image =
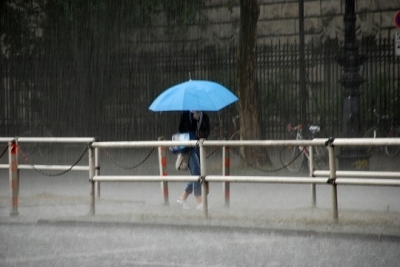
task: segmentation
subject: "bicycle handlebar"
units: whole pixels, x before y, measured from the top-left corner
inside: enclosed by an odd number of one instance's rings
[[[291,123],[287,124],[286,129],[286,130],[290,132],[297,131],[302,129],[302,124],[300,124],[296,126],[292,126]],[[317,125],[310,125],[309,127],[309,131],[313,133],[313,134],[316,133],[320,131],[321,127]]]
[[[389,115],[382,115],[382,116],[378,113],[376,109],[373,109],[373,112],[374,116],[378,118],[378,120],[383,119],[388,119],[390,118]]]

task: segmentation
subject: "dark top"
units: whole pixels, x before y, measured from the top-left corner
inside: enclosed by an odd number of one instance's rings
[[[180,133],[190,132],[195,135],[194,136],[197,141],[201,138],[208,138],[208,137],[210,133],[210,126],[209,119],[208,115],[204,112],[202,112],[202,116],[200,125],[198,125],[198,121],[193,118],[193,114],[189,111],[184,111],[186,112],[183,112],[180,119],[179,130]]]

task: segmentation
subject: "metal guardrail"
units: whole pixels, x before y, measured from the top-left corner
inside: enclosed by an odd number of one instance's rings
[[[95,138],[78,138],[56,137],[51,137],[47,138],[41,137],[26,137],[17,138],[7,137],[5,138],[0,138],[0,143],[4,142],[8,143],[9,164],[0,164],[0,168],[5,169],[9,169],[10,197],[11,201],[10,214],[12,216],[18,216],[19,190],[19,170],[24,169],[46,170],[50,170],[75,171],[90,171],[89,166],[77,166],[55,165],[39,165],[19,164],[18,159],[18,151],[19,153],[18,143],[26,142],[29,143],[33,142],[38,143],[90,143],[95,141]]]
[[[95,138],[82,138],[60,137],[51,137],[47,138],[43,137],[0,137],[0,143],[6,142],[7,143],[14,141],[17,143],[76,143],[91,143],[95,141]],[[33,165],[25,164],[18,164],[18,169],[25,170],[33,169],[40,170],[52,170],[50,171],[58,170],[65,171],[63,170],[80,171],[89,171],[89,166],[75,166],[71,167],[70,165],[39,165],[31,164]],[[0,169],[9,169],[9,164],[0,164]]]
[[[324,184],[332,187],[332,214],[334,222],[338,222],[337,185],[361,185],[384,186],[400,186],[400,172],[371,172],[349,171],[338,171],[336,168],[336,160],[335,147],[346,146],[374,146],[395,145],[400,146],[400,138],[365,138],[355,139],[324,139],[302,140],[260,140],[224,141],[211,140],[189,141],[162,141],[124,142],[96,142],[92,143],[92,147],[96,149],[101,148],[119,148],[158,147],[184,146],[191,147],[198,146],[200,150],[201,173],[200,177],[190,176],[101,176],[92,174],[90,180],[92,184],[91,194],[92,198],[91,205],[91,214],[95,215],[94,202],[94,182],[123,182],[156,181],[202,181],[202,192],[207,192],[208,182],[215,182],[267,183],[310,184],[314,186],[317,184]],[[259,146],[327,146],[329,151],[329,170],[314,170],[313,158],[311,155],[310,164],[310,177],[287,177],[281,176],[277,177],[269,176],[243,176],[207,175],[206,170],[206,164],[204,148],[208,146],[219,146],[223,148],[223,157],[226,157],[226,147]],[[207,194],[202,193],[203,207],[207,207]],[[95,165],[93,160],[91,169],[98,169],[99,165]],[[208,218],[208,210],[204,208],[204,216]],[[370,179],[379,177],[391,179]],[[221,162],[225,162],[224,158]]]
[[[89,166],[76,166],[70,170],[89,171],[90,193],[91,197],[90,210],[91,215],[95,214],[95,184],[100,193],[100,182],[163,182],[165,187],[167,182],[196,181],[202,181],[202,192],[207,192],[209,182],[221,182],[228,183],[232,182],[245,183],[271,183],[294,184],[324,184],[332,187],[332,214],[334,222],[338,222],[337,185],[359,185],[382,186],[400,186],[400,172],[341,171],[336,169],[336,160],[335,147],[348,146],[378,146],[391,145],[400,146],[400,138],[376,138],[342,139],[284,140],[264,140],[222,141],[212,140],[188,141],[167,141],[163,140],[155,141],[109,142],[96,142],[94,138],[17,138],[0,138],[0,142],[9,142],[9,164],[5,166],[10,169],[10,182],[12,206],[10,215],[18,215],[18,191],[18,169],[32,169],[32,166],[18,165],[16,153],[16,142],[42,142],[89,143]],[[207,175],[205,147],[220,146],[223,150],[223,164],[229,156],[229,147],[255,146],[289,146],[327,146],[329,153],[329,170],[313,170],[313,156],[310,157],[310,172],[309,177],[277,176],[228,176],[229,170],[224,170],[225,175]],[[100,176],[99,148],[132,148],[155,147],[161,148],[177,146],[199,147],[200,152],[201,175],[199,177],[190,175],[166,176],[162,169],[166,164],[162,158],[162,153],[159,153],[160,176],[149,175],[125,176]],[[36,169],[51,170],[64,170],[71,166],[55,165],[34,165]],[[202,194],[204,208],[208,206],[207,194]],[[204,216],[208,218],[208,210],[204,209]],[[5,167],[3,163],[0,167]]]

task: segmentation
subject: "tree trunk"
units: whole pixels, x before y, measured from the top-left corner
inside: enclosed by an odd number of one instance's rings
[[[255,73],[256,44],[257,24],[260,11],[257,0],[240,0],[240,27],[238,53],[238,90],[240,114],[240,129],[241,139],[246,140],[261,140],[261,125],[259,115],[260,113],[258,101],[259,97]],[[246,147],[241,150],[242,155],[252,164],[258,167],[270,162],[266,152],[266,147]]]

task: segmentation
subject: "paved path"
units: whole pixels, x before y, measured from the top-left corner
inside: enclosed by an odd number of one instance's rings
[[[63,221],[47,222],[40,221],[36,224],[0,224],[0,267],[44,267],[65,266],[106,267],[110,266],[161,267],[198,267],[203,266],[222,267],[241,266],[268,267],[287,266],[296,267],[313,266],[336,267],[348,266],[373,267],[378,266],[397,267],[400,259],[400,241],[395,239],[377,236],[325,234],[321,233],[277,231],[265,229],[234,228],[185,225],[138,224],[115,222],[116,223]]]
[[[169,195],[170,205],[164,205],[160,183],[101,183],[101,198],[96,200],[96,216],[89,216],[90,205],[88,174],[72,172],[56,177],[48,177],[33,171],[20,171],[20,193],[19,216],[10,217],[8,174],[7,170],[0,170],[0,223],[27,223],[67,221],[101,223],[112,222],[144,224],[167,224],[200,226],[257,228],[298,231],[310,231],[364,234],[400,237],[400,187],[338,186],[339,224],[332,223],[331,187],[327,185],[317,186],[317,208],[311,208],[311,185],[265,184],[231,183],[230,208],[225,207],[221,183],[210,183],[209,206],[209,218],[205,220],[203,213],[195,210],[182,210],[174,204],[183,189],[183,183],[169,183]],[[102,174],[158,174],[157,157],[152,154],[148,161],[138,169],[130,170],[122,170],[103,157]],[[384,157],[380,152],[370,159],[370,170],[398,171],[400,157],[391,159]],[[114,159],[128,166],[142,159],[143,154],[121,154]],[[234,164],[230,175],[270,175],[250,169],[241,169]],[[209,167],[211,172],[219,173],[218,159],[211,160]],[[172,168],[174,157],[170,155],[168,174],[177,174]],[[195,202],[192,196],[187,200],[190,206],[195,207]],[[288,175],[287,171],[280,171],[272,175]],[[269,167],[270,171],[278,166]],[[308,176],[306,172],[300,175]],[[276,158],[272,158],[276,164]]]

